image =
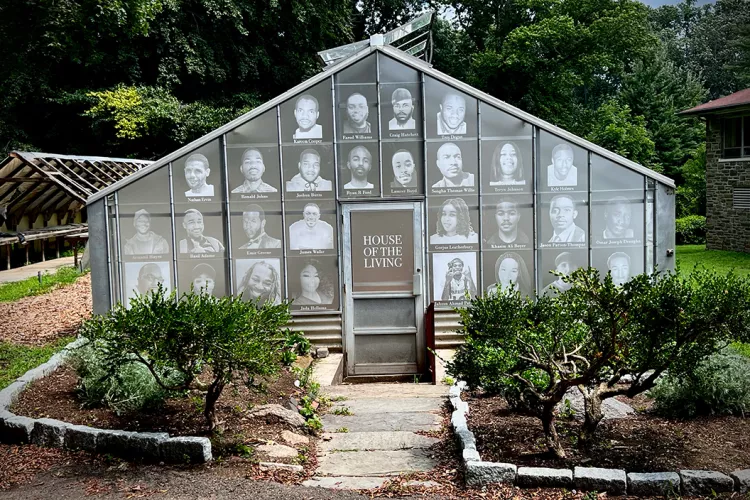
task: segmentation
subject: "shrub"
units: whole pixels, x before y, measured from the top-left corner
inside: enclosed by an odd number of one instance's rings
[[[297,344],[304,344],[301,334],[293,333],[285,326],[291,318],[287,303],[278,304],[249,302],[234,296],[219,298],[203,293],[184,293],[178,300],[174,292],[168,296],[161,287],[158,291],[136,297],[127,309],[120,303],[105,315],[93,317],[82,325],[81,334],[91,340],[103,359],[109,376],[114,377],[122,366],[138,362],[146,367],[160,386],[167,391],[199,390],[205,392],[204,413],[211,431],[217,426],[215,405],[225,386],[239,377],[251,384],[256,377],[272,375],[280,369],[288,351],[297,351]],[[207,384],[198,378],[205,368],[210,368],[211,378]],[[180,373],[179,382],[175,383],[164,374]]]
[[[95,348],[89,343],[77,349],[70,354],[68,360],[77,373],[80,379],[77,390],[84,407],[107,407],[119,414],[123,414],[144,409],[154,409],[162,405],[165,399],[173,395],[173,391],[166,390],[162,387],[144,364],[133,360],[119,364],[114,372],[110,374],[110,369],[100,350]],[[167,385],[180,385],[180,375],[177,371],[163,372],[161,376]]]
[[[695,371],[686,376],[666,375],[649,394],[655,401],[655,411],[659,414],[672,417],[686,418],[698,415],[745,415],[750,413],[750,359],[737,353],[732,348],[721,353],[711,356],[699,364]]]
[[[693,215],[688,216],[676,219],[676,244],[706,244],[706,220],[705,216]]]

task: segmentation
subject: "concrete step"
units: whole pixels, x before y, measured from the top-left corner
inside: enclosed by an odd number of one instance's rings
[[[361,384],[337,385],[325,388],[324,392],[331,397],[341,396],[352,399],[373,398],[417,398],[424,397],[428,398],[443,397],[447,396],[448,388],[442,385],[422,384],[404,383],[400,384],[394,383],[375,383],[371,384]]]
[[[425,449],[411,449],[409,450],[385,451],[357,451],[329,453],[319,458],[316,474],[320,476],[352,476],[356,477],[389,476],[418,471],[428,471],[435,467],[437,463]]]
[[[439,439],[421,435],[410,432],[397,431],[395,432],[359,432],[324,434],[323,439],[318,446],[318,452],[344,451],[367,450],[395,450],[419,448],[428,448],[439,441]],[[329,436],[331,440],[326,440]]]
[[[348,477],[344,476],[326,477],[315,476],[310,479],[303,482],[302,485],[308,487],[318,487],[330,489],[345,490],[373,489],[382,486],[384,482],[389,478],[385,477]]]
[[[380,414],[384,412],[394,413],[409,412],[421,412],[438,411],[447,399],[440,397],[397,398],[361,398],[357,397],[342,401],[333,402],[332,408],[328,413],[333,413],[336,408],[347,408],[355,415],[370,413]]]
[[[376,416],[370,413],[348,416],[343,416],[327,414],[322,417],[325,431],[332,432],[344,427],[350,432],[371,432],[394,431],[428,431],[440,428],[442,420],[439,415],[426,412],[403,412],[399,413],[382,413]]]

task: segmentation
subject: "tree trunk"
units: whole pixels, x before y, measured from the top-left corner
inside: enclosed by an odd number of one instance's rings
[[[541,417],[544,431],[547,448],[551,452],[558,458],[567,458],[559,439],[556,429],[554,412],[555,404],[548,403],[544,405]]]
[[[222,379],[216,378],[209,387],[206,395],[204,413],[208,423],[210,431],[213,431],[216,427],[218,423],[215,410],[215,405],[223,390],[225,383]]]
[[[590,446],[597,428],[603,418],[602,407],[602,401],[598,388],[590,391],[581,391],[584,398],[584,420],[579,435],[579,447],[585,448]]]

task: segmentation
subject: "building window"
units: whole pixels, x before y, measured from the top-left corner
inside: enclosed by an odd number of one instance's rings
[[[745,158],[750,157],[750,116],[741,117],[725,118],[723,121],[723,140],[722,157],[730,159],[735,158]]]

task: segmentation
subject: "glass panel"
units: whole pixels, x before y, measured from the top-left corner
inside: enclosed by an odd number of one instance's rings
[[[336,96],[337,106],[336,121],[337,135],[340,140],[353,140],[357,141],[378,139],[378,96],[377,85],[356,85],[336,86]]]
[[[231,216],[231,224],[233,251],[234,257],[267,256],[271,255],[280,256],[282,252],[282,236],[284,232],[282,223],[281,206],[276,203],[250,203],[245,205],[234,204]],[[238,207],[242,210],[235,211]]]
[[[171,212],[169,204],[151,205],[134,205],[120,204],[119,209],[122,252],[124,261],[145,261],[171,259],[172,254],[171,249],[172,244],[171,229]],[[114,233],[114,227],[110,230]]]
[[[484,290],[487,294],[510,290],[519,291],[524,297],[534,294],[534,278],[533,251],[509,251],[507,252],[484,252],[483,259],[483,282]]]
[[[479,246],[478,225],[479,216],[476,197],[453,197],[449,198],[435,197],[428,200],[428,229],[430,251],[437,251],[478,250]]]
[[[528,249],[533,248],[532,242],[533,232],[533,203],[530,195],[521,196],[517,195],[507,195],[503,196],[488,196],[483,198],[484,209],[483,220],[483,249],[509,250]]]
[[[194,203],[217,202],[222,201],[222,181],[223,171],[220,158],[220,145],[219,140],[215,140],[172,162],[174,191],[175,202],[181,202],[188,201]]]
[[[532,178],[532,142],[531,138],[515,140],[481,140],[483,192],[490,193],[531,192],[533,187]]]
[[[538,240],[539,248],[553,248],[557,249],[580,248],[585,247],[588,240],[588,220],[587,193],[567,193],[565,194],[544,194],[538,196],[538,213],[539,229]]]
[[[412,210],[391,210],[379,212],[364,211],[351,213],[351,239],[353,291],[408,292],[413,291],[414,259],[414,223]]]
[[[261,144],[278,144],[277,112],[274,108],[250,120],[231,131],[226,134],[226,139],[227,145],[240,147],[245,146]]]
[[[280,111],[282,142],[298,144],[319,144],[323,142],[332,142],[333,138],[331,84],[330,80],[325,80],[304,92],[280,105]]]
[[[178,279],[178,290],[180,294],[189,292],[192,284],[194,292],[201,291],[217,297],[222,297],[227,294],[226,273],[226,260],[222,259],[207,259],[205,260],[183,261],[178,261],[177,265]]]
[[[366,57],[362,60],[340,71],[336,75],[336,83],[376,83],[377,66],[376,55],[373,54]]]
[[[594,249],[592,252],[592,266],[599,270],[602,280],[606,276],[607,272],[611,272],[614,283],[620,285],[626,282],[632,277],[644,272],[644,252],[643,247],[635,248],[624,248]]]
[[[425,77],[427,133],[427,138],[434,138],[454,140],[469,137],[477,137],[477,100],[468,95],[429,77]]]
[[[427,183],[430,188],[430,194],[443,195],[477,193],[477,170],[478,162],[476,141],[454,141],[452,142],[430,142],[427,146],[427,164],[426,169]]]
[[[289,255],[335,255],[337,247],[337,233],[334,229],[336,225],[336,202],[332,201],[300,202],[289,202],[285,203]]]
[[[396,139],[421,138],[423,125],[421,102],[421,86],[417,83],[403,83],[380,85],[380,107],[381,125],[384,138]]]
[[[539,252],[539,279],[542,289],[539,295],[550,296],[555,296],[561,292],[569,289],[570,285],[566,283],[559,277],[550,273],[554,271],[568,275],[577,269],[583,267],[588,267],[588,250],[544,250]]]
[[[513,140],[526,139],[531,140],[532,134],[532,129],[531,125],[488,104],[480,101],[481,119],[481,134],[483,139],[488,138],[500,138]]]
[[[381,142],[382,154],[384,193],[385,197],[408,197],[424,194],[424,173],[423,144],[419,142],[397,142]]]
[[[195,205],[181,203],[183,204],[175,204],[175,219],[178,254],[178,259],[211,258],[219,258],[224,257],[226,244],[222,208],[220,204],[207,204]]]
[[[541,191],[561,192],[566,191],[588,191],[588,156],[587,151],[545,131],[540,131],[540,153],[538,177],[538,184]]]
[[[728,118],[724,120],[724,148],[736,148],[741,146],[742,142],[742,132],[741,128],[742,118]]]
[[[344,198],[363,198],[380,196],[380,173],[379,168],[380,162],[377,142],[346,143],[339,146],[339,197]]]
[[[123,187],[117,193],[119,204],[140,204],[163,203],[169,203],[170,199],[169,188],[169,181],[168,164],[128,185]]]
[[[449,253],[433,253],[431,264],[433,292],[433,299],[439,307],[448,308],[466,306],[468,302],[466,294],[472,297],[477,295],[477,252],[451,252]]]
[[[592,246],[616,246],[643,245],[643,235],[644,231],[643,224],[644,217],[643,190],[639,191],[616,191],[592,193],[591,227],[592,231]]]
[[[281,258],[258,258],[256,259],[235,259],[235,295],[241,295],[246,300],[265,302],[269,301],[275,304],[279,304],[283,296],[283,278],[281,268]]]
[[[744,152],[743,156],[750,156],[750,116],[744,117],[743,134],[743,140]]]
[[[383,54],[378,54],[379,59],[380,83],[391,83],[414,82],[419,82],[419,73],[418,71],[399,62]]]
[[[282,148],[283,162],[284,166],[283,170],[285,183],[286,200],[302,200],[333,199],[334,162],[332,145],[318,145],[316,146],[286,146]]]
[[[290,310],[307,312],[314,311],[335,310],[339,309],[339,299],[338,295],[339,285],[338,260],[336,256],[323,256],[311,258],[290,257],[287,262],[288,299],[293,300]]]
[[[654,191],[647,191],[646,218],[646,272],[650,273],[653,272],[654,260],[654,225],[653,221],[654,211]]]
[[[137,295],[147,293],[158,288],[159,283],[165,288],[165,293],[170,293],[172,289],[170,268],[172,263],[164,261],[157,262],[129,262],[123,264],[123,278],[125,287],[124,294],[126,307],[129,307],[131,299]]]
[[[247,200],[280,200],[280,167],[278,146],[265,147],[259,146],[227,146],[227,153],[230,197],[231,202]]]
[[[594,154],[591,155],[592,180],[591,191],[637,189],[642,190],[644,185],[644,179],[642,175],[627,168]]]
[[[354,328],[383,327],[416,327],[416,322],[414,298],[389,298],[367,299],[360,298],[354,299]]]
[[[658,182],[656,194],[656,263],[659,271],[673,270],[675,265],[674,248],[675,250],[675,201],[674,190]],[[671,255],[667,254],[671,249]]]
[[[356,340],[355,359],[357,364],[376,363],[412,363],[416,362],[416,340],[414,335],[357,335]]]

